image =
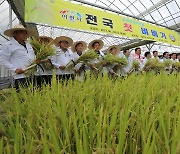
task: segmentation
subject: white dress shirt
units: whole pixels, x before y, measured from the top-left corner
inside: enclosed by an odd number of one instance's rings
[[[175,60],[171,58],[170,60],[173,62],[179,62],[178,59],[175,59]]]
[[[6,43],[2,46],[2,50],[0,52],[0,65],[4,66],[6,68],[11,71],[14,77],[14,79],[24,78],[27,77],[23,74],[15,74],[15,70],[18,69],[24,69],[28,67],[35,59],[35,57],[34,52],[32,46],[27,42],[29,41],[25,41],[26,47],[26,48],[22,45],[17,42],[13,37],[11,40]]]
[[[132,67],[132,63],[133,61],[131,57],[130,58],[130,54],[129,57],[126,56],[122,53],[118,55],[120,56],[118,57],[126,59],[127,63],[127,65],[121,68],[120,71],[121,75],[125,75],[126,74],[130,71]]]
[[[160,62],[164,62],[169,59],[166,59],[168,58],[163,57]]]
[[[157,57],[152,56],[152,59],[159,59],[161,58]]]
[[[99,51],[99,58],[97,59],[98,58],[91,60],[92,61],[88,62],[87,66],[89,67],[86,68],[90,69],[90,71],[92,74],[94,70],[90,67],[91,64],[96,64],[100,62],[103,58],[105,56],[103,52],[101,51]],[[103,67],[103,69],[102,67],[100,71],[99,69],[99,73],[104,73],[104,71],[107,71],[105,67]],[[96,51],[95,50],[95,52],[96,52]]]
[[[76,75],[75,79],[82,82],[83,81],[85,80],[85,69],[88,67],[85,65],[83,70],[81,70],[80,74],[76,74]],[[74,68],[75,71],[79,71],[79,69],[84,65],[82,64],[84,63],[80,62],[76,64]],[[75,62],[80,56],[76,53],[78,52],[74,52],[73,55]]]
[[[73,52],[68,49],[65,53],[62,49],[59,48],[56,52],[56,55],[51,57],[51,61],[53,65],[56,69],[56,75],[70,74],[74,74],[74,71],[72,70],[67,70],[65,69],[63,70],[58,67],[62,66],[66,66],[71,60],[75,60],[76,56],[75,58],[75,54],[73,54]]]
[[[95,64],[101,61],[104,56],[105,56],[103,52],[101,51],[99,51],[99,59],[94,59],[89,62],[89,64]],[[95,50],[94,52],[96,52]]]
[[[160,62],[163,62],[161,61],[163,60],[158,57],[154,57],[153,55],[152,59],[156,59]]]
[[[142,67],[144,67],[148,60],[146,57],[143,59],[143,62]]]
[[[79,56],[80,57],[77,53],[78,52],[75,52],[72,54],[74,61],[78,60]],[[82,63],[79,63],[75,65],[74,70],[78,71],[82,65]]]

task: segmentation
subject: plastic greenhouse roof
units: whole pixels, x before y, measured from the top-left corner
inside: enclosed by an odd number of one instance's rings
[[[70,0],[74,3],[80,3],[87,6],[105,10],[107,8],[129,16],[131,16],[161,25],[176,30],[180,32],[180,0]],[[80,40],[84,40],[88,43],[94,39],[98,39],[101,38],[105,42],[104,50],[109,46],[113,44],[122,44],[129,41],[131,41],[134,39],[121,37],[120,36],[108,35],[98,33],[94,33],[83,31],[78,31],[70,29],[66,29],[58,27],[51,27],[47,25],[37,25],[37,30],[38,28],[39,35],[45,35],[50,36],[54,38],[61,35],[72,37],[74,41]],[[2,36],[3,35],[3,31],[9,27],[9,6],[7,0],[0,0],[0,32]],[[180,47],[176,47],[159,43],[154,43],[154,45],[150,51],[157,50],[161,52],[167,51],[172,52],[180,52]],[[13,12],[13,25],[18,24],[18,20],[15,14]],[[6,42],[6,38],[5,40],[1,35],[0,37],[0,44]],[[147,51],[146,46],[142,46],[143,51]]]

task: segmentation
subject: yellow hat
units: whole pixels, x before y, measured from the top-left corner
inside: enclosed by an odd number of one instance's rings
[[[26,28],[22,25],[17,25],[13,27],[14,28],[8,29],[5,31],[4,30],[4,35],[8,36],[9,37],[13,37],[14,36],[14,32],[17,31],[18,31],[22,30],[27,32],[28,36],[29,37],[35,35],[35,32],[32,30]]]

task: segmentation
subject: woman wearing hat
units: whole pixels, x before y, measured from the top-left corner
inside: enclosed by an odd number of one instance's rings
[[[41,87],[42,83],[50,84],[51,83],[52,75],[52,69],[46,69],[45,66],[46,65],[50,66],[50,68],[53,67],[50,59],[46,59],[48,60],[40,60],[38,61],[40,66],[42,67],[38,67],[37,70],[36,77],[36,81],[37,85]],[[46,36],[39,36],[38,41],[43,44],[46,45],[51,45],[51,44],[53,40],[53,38]]]
[[[98,54],[102,57],[104,57],[104,53],[100,51],[103,47],[104,44],[102,40],[94,40],[90,42],[88,46],[89,49],[92,49]]]
[[[0,65],[4,66],[5,67],[12,72],[13,76],[15,80],[15,86],[18,91],[19,88],[19,84],[24,85],[29,81],[29,78],[26,78],[28,77],[24,75],[24,71],[35,59],[35,55],[32,47],[28,41],[27,42],[27,38],[35,34],[34,33],[32,30],[26,28],[21,25],[17,25],[13,28],[9,29],[4,32],[4,36],[5,35],[12,38],[11,40],[6,43],[2,46],[2,50],[0,52]]]
[[[115,56],[119,56],[119,50],[120,50],[119,46],[115,45],[110,46],[107,50],[107,54],[111,54]],[[119,76],[118,73],[118,67],[114,65],[108,65],[110,66],[106,66],[108,74],[111,75],[115,76]]]
[[[90,69],[91,73],[94,73],[94,70],[96,73],[97,69],[95,66],[98,62],[99,64],[99,60],[100,58],[100,60],[103,59],[104,55],[105,56],[103,52],[100,51],[103,47],[104,44],[102,40],[94,40],[90,42],[88,46],[89,49],[91,50],[91,49],[95,51],[99,56],[99,58],[99,59],[93,59],[95,60],[93,60],[89,63],[90,65]],[[103,69],[102,69],[98,71],[101,73],[103,73]],[[104,66],[106,65],[104,64],[103,64]]]
[[[122,58],[126,59],[127,63],[127,65],[121,68],[120,72],[122,76],[126,75],[131,69],[132,65],[133,62],[131,56],[130,58],[131,51],[130,53],[129,49],[125,49],[120,56]]]
[[[74,43],[71,47],[72,52],[74,52],[74,55],[75,59],[78,59],[86,49],[87,47],[87,46],[86,42],[82,41],[78,41]],[[79,63],[75,65],[75,73],[77,74],[76,79],[80,81],[83,81],[85,76],[85,65],[81,64],[83,63]]]
[[[56,71],[57,79],[61,80],[65,80],[65,79],[67,80],[71,78],[72,79],[74,79],[74,71],[72,70],[68,70],[66,69],[66,65],[75,58],[73,53],[68,48],[73,44],[73,40],[70,38],[65,36],[61,36],[59,37],[58,37],[53,41],[54,43],[58,48],[56,52],[57,53],[56,55],[51,57],[51,61],[53,65],[56,69]]]
[[[107,53],[110,54],[114,54],[112,55],[118,56],[119,54],[119,50],[120,50],[118,46],[117,45],[113,45],[111,46],[107,49]]]
[[[44,43],[42,44],[47,44],[47,45],[51,43],[53,40],[54,39],[48,36],[39,36],[38,38],[39,42]]]
[[[78,54],[78,56],[81,56],[84,51],[86,50],[87,46],[86,42],[82,41],[78,41],[74,43],[71,47],[71,49],[73,52]]]

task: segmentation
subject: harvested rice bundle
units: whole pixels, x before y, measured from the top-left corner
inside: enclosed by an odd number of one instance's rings
[[[68,70],[72,70],[76,64],[75,64],[74,60],[72,60],[66,65],[65,69]]]
[[[35,38],[33,37],[30,41],[31,44],[34,50],[34,54],[36,55],[36,59],[35,60],[29,67],[24,70],[26,75],[33,75],[34,73],[37,69],[37,65],[41,67],[43,71],[45,69],[49,70],[47,69],[52,69],[52,67],[51,63],[46,59],[49,59],[47,58],[56,54],[55,49],[54,47],[53,47],[49,44],[42,43]],[[42,66],[39,64],[40,62],[42,65]]]
[[[34,61],[30,66],[25,69],[24,68],[24,73],[27,77],[28,76],[34,75],[35,71],[36,73],[37,67],[39,64],[36,64]]]
[[[90,61],[94,59],[99,58],[99,55],[93,50],[89,50],[85,52],[76,60],[72,60],[66,65],[66,69],[68,70],[72,69],[75,65],[79,63],[86,64]]]
[[[172,61],[168,59],[169,60],[164,61],[163,63],[164,67],[171,67],[172,63]]]
[[[34,50],[35,56],[36,54],[36,59],[38,59],[42,60],[46,59],[50,56],[55,55],[55,48],[53,47],[49,44],[42,43],[35,38],[33,37],[30,42]]]
[[[140,68],[140,63],[136,60],[134,60],[132,65],[132,69],[139,70]]]
[[[155,71],[155,73],[159,73],[163,68],[163,64],[158,61],[160,60],[156,59],[149,59],[146,63],[144,67],[143,68],[144,71],[146,72]]]
[[[180,72],[180,62],[176,62],[172,64],[172,67],[178,72]]]
[[[169,60],[167,60],[162,63],[166,72],[166,73],[171,74],[173,72],[172,65],[172,61],[168,59]]]
[[[43,63],[43,60],[41,64],[42,66],[45,70],[49,70],[53,69],[53,66],[50,60],[45,60]]]
[[[135,60],[134,60],[132,64],[132,67],[128,73],[129,74],[130,74],[135,71],[136,72],[138,72],[140,69],[140,65],[139,61]]]
[[[94,59],[99,58],[99,55],[93,50],[89,50],[85,52],[78,58],[78,60],[74,63],[78,64],[76,63],[80,63],[80,62],[85,64]]]
[[[120,58],[116,56],[111,54],[107,54],[100,62],[95,64],[95,67],[99,69],[104,66],[107,65],[105,66],[110,65],[114,65],[114,67],[118,67],[119,68],[123,66],[126,66],[128,64],[125,58]]]
[[[107,54],[102,61],[102,62],[108,64],[106,65],[111,64],[119,66],[126,66],[128,64],[126,59],[124,58],[120,58],[117,56],[111,54]]]

